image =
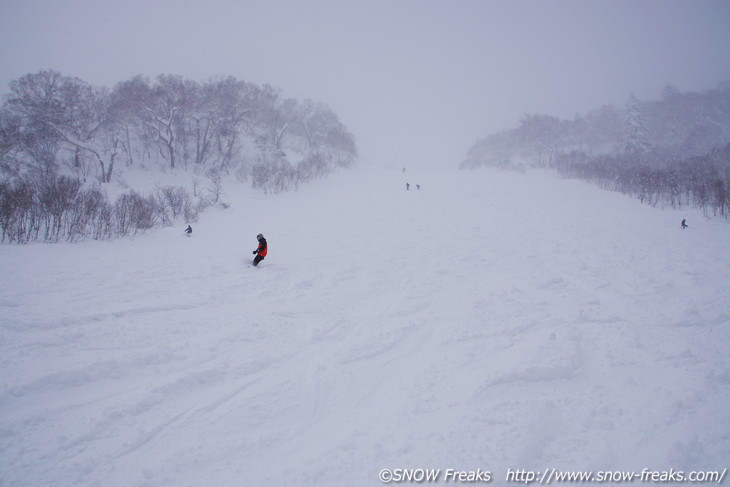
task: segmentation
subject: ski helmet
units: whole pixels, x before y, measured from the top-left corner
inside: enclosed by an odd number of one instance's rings
[[[259,240],[263,238],[264,238],[263,234],[259,233],[257,236],[257,240],[258,238]]]

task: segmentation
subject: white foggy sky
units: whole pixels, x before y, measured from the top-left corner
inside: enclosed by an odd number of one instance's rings
[[[478,137],[515,126],[523,113],[541,113],[567,118],[605,104],[621,106],[632,92],[642,99],[656,99],[668,82],[682,91],[707,90],[730,78],[730,0],[216,0],[0,0],[0,91],[6,95],[10,81],[42,69],[53,69],[108,88],[135,75],[177,74],[201,82],[215,76],[231,76],[259,84],[267,83],[282,89],[284,96],[311,99],[329,104],[355,136],[363,158],[374,163],[401,166],[455,167]]]

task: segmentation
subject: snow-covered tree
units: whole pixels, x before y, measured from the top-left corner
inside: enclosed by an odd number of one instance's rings
[[[651,145],[649,139],[649,132],[647,124],[643,114],[641,102],[632,94],[627,101],[624,113],[623,120],[624,151],[639,159],[640,160],[649,149]]]
[[[36,160],[40,159],[51,173],[55,172],[56,157],[59,147],[64,146],[71,155],[71,167],[78,167],[85,155],[89,156],[99,165],[102,181],[109,181],[118,146],[115,133],[116,128],[109,118],[110,95],[108,90],[94,87],[77,78],[68,77],[54,71],[48,70],[33,74],[29,74],[10,84],[11,90],[6,106],[12,111],[23,116],[26,150]],[[107,163],[111,169],[106,168]]]

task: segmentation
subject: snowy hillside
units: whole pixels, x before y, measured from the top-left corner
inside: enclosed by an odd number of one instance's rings
[[[279,196],[228,187],[229,209],[203,213],[190,239],[182,235],[184,224],[138,237],[107,242],[0,247],[3,282],[0,295],[0,486],[376,486],[381,468],[490,470],[493,485],[503,485],[509,469],[564,470],[725,469],[730,458],[730,298],[730,224],[689,213],[651,208],[622,196],[540,173],[516,174],[486,170],[413,173],[363,166]],[[269,239],[269,255],[258,269],[249,265],[259,231]],[[679,229],[685,216],[691,228]]]

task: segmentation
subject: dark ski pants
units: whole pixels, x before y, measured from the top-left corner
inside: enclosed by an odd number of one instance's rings
[[[264,257],[260,255],[256,255],[254,259],[253,260],[253,265],[256,266],[263,260],[264,260]]]

